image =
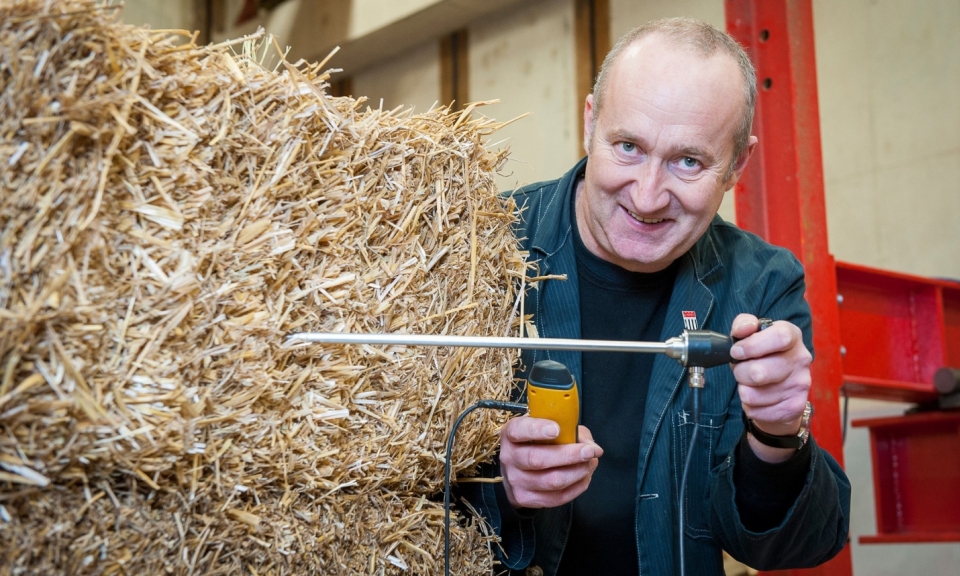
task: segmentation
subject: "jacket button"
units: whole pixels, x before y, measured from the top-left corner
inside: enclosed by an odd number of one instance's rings
[[[529,566],[525,572],[526,576],[543,576],[544,572],[542,568],[538,566]]]

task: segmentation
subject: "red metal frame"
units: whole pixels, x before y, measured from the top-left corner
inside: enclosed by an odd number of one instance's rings
[[[852,426],[869,427],[873,457],[873,472],[878,536],[860,536],[860,543],[949,542],[960,542],[960,460],[954,456],[960,453],[960,411],[944,411],[914,414],[898,417],[853,421]]]
[[[843,368],[844,391],[850,396],[918,403],[936,400],[938,396],[933,384],[933,373],[943,366],[960,367],[960,283],[937,280],[880,270],[848,263],[837,263],[841,340],[844,349]]]
[[[811,395],[818,412],[812,430],[818,442],[842,464],[843,460],[839,407],[839,391],[842,384],[842,369],[835,264],[828,250],[811,0],[725,0],[727,30],[748,50],[757,70],[759,90],[753,131],[760,139],[752,161],[736,189],[737,225],[760,235],[770,242],[790,249],[804,265],[807,284],[807,298],[812,310],[816,359],[811,369],[814,384]],[[850,552],[847,546],[836,558],[816,569],[785,571],[779,573],[833,576],[849,576],[853,573]]]

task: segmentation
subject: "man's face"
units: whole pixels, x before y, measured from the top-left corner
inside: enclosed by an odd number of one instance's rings
[[[757,140],[752,136],[748,151],[738,159],[730,175],[735,134],[744,100],[741,72],[732,57],[718,53],[706,58],[683,47],[672,47],[654,33],[625,49],[612,69],[595,125],[592,94],[586,101],[584,116],[586,130],[585,143],[589,156],[584,181],[577,198],[578,226],[585,244],[595,255],[629,270],[646,273],[662,270],[691,248],[706,229],[719,207],[725,191],[735,184]]]

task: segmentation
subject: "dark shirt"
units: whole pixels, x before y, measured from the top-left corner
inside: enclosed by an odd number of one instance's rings
[[[590,429],[596,442],[604,451],[588,489],[574,501],[571,530],[558,572],[560,576],[591,574],[638,574],[635,529],[635,503],[641,429],[648,387],[654,358],[652,354],[600,352],[583,352],[582,357],[581,408],[581,424]],[[675,264],[660,272],[648,274],[632,272],[598,258],[585,247],[574,221],[574,235],[580,300],[581,338],[588,339],[659,341],[677,269]]]

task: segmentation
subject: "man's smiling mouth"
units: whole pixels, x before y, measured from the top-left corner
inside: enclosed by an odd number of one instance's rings
[[[650,219],[641,217],[635,213],[631,211],[627,210],[627,211],[631,217],[640,222],[648,224],[657,224],[666,220],[662,218],[658,219]]]

